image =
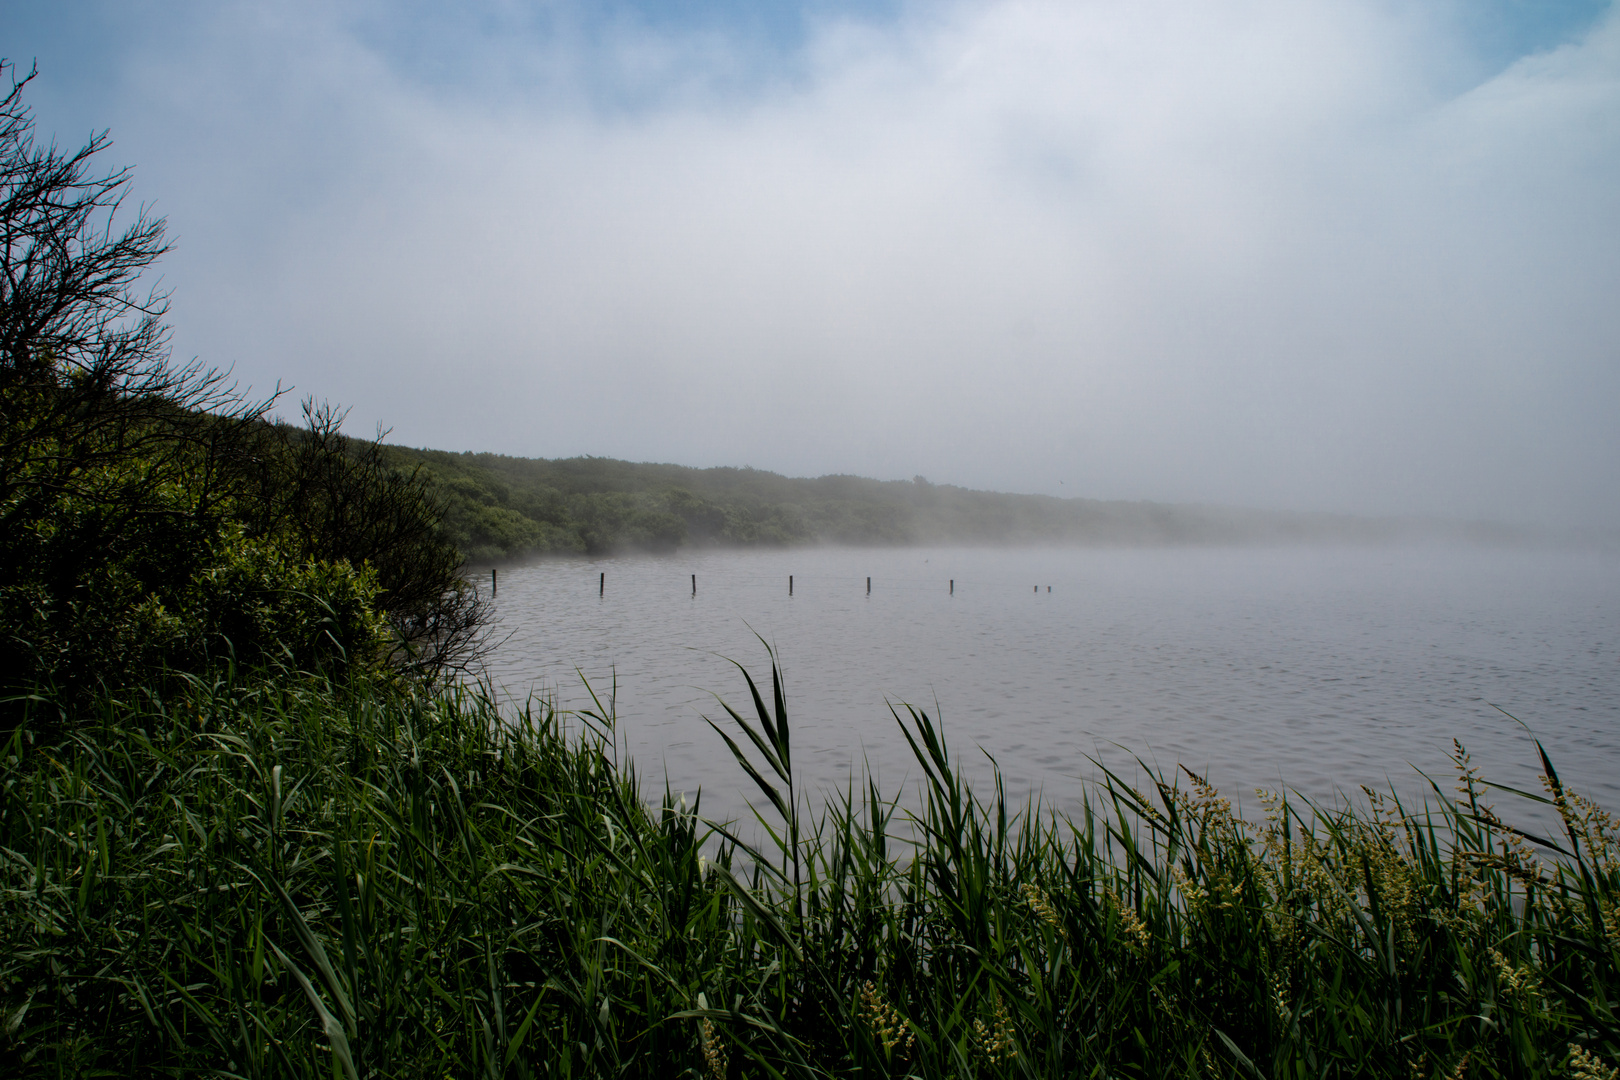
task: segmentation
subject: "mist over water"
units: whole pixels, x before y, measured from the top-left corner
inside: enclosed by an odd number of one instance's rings
[[[941,720],[956,760],[988,794],[992,755],[1016,799],[1036,792],[1058,810],[1074,811],[1099,758],[1128,775],[1137,754],[1167,770],[1184,763],[1257,812],[1253,789],[1288,787],[1328,801],[1363,784],[1419,796],[1426,786],[1415,765],[1451,789],[1451,738],[1463,740],[1489,779],[1540,792],[1531,737],[1494,705],[1522,719],[1542,740],[1567,783],[1612,807],[1620,802],[1620,561],[1614,554],[1453,547],[1112,549],[805,549],[545,562],[501,571],[496,608],[501,636],[490,674],[515,699],[540,690],[571,709],[591,706],[576,667],[606,702],[615,685],[619,736],[651,789],[698,790],[710,816],[741,816],[749,782],[702,716],[724,717],[714,694],[750,716],[747,690],[731,659],[768,681],[769,663],[755,632],[778,648],[785,669],[795,768],[812,796],[872,773],[885,795],[913,794],[920,775],[885,703],[913,702]]]

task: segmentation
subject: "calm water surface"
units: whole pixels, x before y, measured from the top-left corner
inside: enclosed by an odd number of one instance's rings
[[[1135,754],[1168,768],[1183,762],[1254,808],[1253,789],[1288,786],[1325,800],[1361,784],[1419,792],[1418,765],[1450,786],[1448,750],[1459,737],[1493,780],[1538,790],[1530,737],[1494,705],[1522,719],[1543,741],[1566,780],[1612,808],[1620,806],[1620,557],[1573,552],[1362,548],[1050,550],[825,548],[546,562],[501,571],[497,610],[502,643],[490,667],[496,682],[514,699],[539,691],[574,709],[589,705],[577,668],[606,700],[616,678],[620,738],[649,782],[703,795],[704,810],[728,817],[743,813],[746,781],[702,716],[722,717],[715,694],[746,713],[747,689],[728,657],[768,680],[768,660],[755,632],[778,647],[785,668],[795,763],[808,792],[840,786],[869,770],[886,793],[913,789],[920,775],[885,703],[915,702],[939,717],[957,759],[975,776],[986,777],[993,754],[1012,794],[1039,792],[1052,806],[1071,811],[1096,771],[1092,757],[1128,769]]]

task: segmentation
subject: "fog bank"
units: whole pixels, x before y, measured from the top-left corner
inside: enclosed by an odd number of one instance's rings
[[[281,383],[353,406],[352,428],[389,424],[394,442],[542,457],[578,455],[933,480],[1002,491],[1593,527],[1620,526],[1620,184],[1620,18],[1602,4],[1543,33],[1482,34],[1465,8],[1370,0],[1094,1],[800,6],[782,25],[655,17],[631,5],[597,18],[580,6],[489,5],[457,18],[370,4],[179,4],[155,13],[100,3],[75,14],[32,15],[8,4],[8,56],[39,57],[38,116],[63,142],[110,124],[117,160],[138,165],[136,193],[169,217],[178,245],[165,264],[179,353],[227,366],[260,391]]]

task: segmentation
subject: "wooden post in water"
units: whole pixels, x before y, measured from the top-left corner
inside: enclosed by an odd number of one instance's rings
[[[791,597],[793,594],[793,575],[789,575],[789,596]]]
[[[491,571],[492,599],[497,595],[498,588],[497,569],[492,567]]]
[[[1033,592],[1037,593],[1038,595],[1039,591],[1039,587],[1038,585],[1033,587]]]
[[[605,572],[601,572],[599,579],[599,596],[605,596]]]
[[[691,579],[692,595],[695,596],[697,591],[696,586],[696,577],[695,573],[691,575]]]
[[[871,590],[871,578],[869,575],[866,579],[866,592],[869,597]]]
[[[950,584],[950,595],[954,596],[954,579],[951,579]]]

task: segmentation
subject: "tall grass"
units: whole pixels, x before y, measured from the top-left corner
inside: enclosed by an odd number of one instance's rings
[[[1546,761],[1546,791],[1513,793],[1556,810],[1562,835],[1530,837],[1505,822],[1459,746],[1457,790],[1438,782],[1421,808],[1372,793],[1360,809],[1327,809],[1286,795],[1268,799],[1265,822],[1246,823],[1198,776],[1110,774],[1072,820],[965,785],[932,718],[909,708],[896,717],[922,768],[923,788],[907,806],[868,785],[810,799],[795,783],[786,696],[774,661],[769,694],[745,675],[750,701],[716,725],[761,794],[758,829],[711,824],[667,792],[650,802],[615,756],[610,716],[567,717],[538,703],[514,720],[477,691],[344,690],[310,677],[255,684],[189,682],[180,693],[108,700],[51,746],[32,740],[27,723],[10,735],[0,767],[0,1060],[4,1075],[940,1077],[1208,1076],[1612,1077],[1620,1046],[1615,1015],[1620,843],[1614,820],[1563,787]]]

